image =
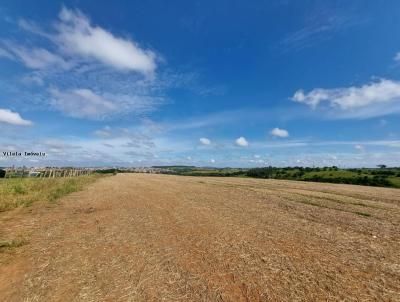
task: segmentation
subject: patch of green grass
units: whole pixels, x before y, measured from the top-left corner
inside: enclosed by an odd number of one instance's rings
[[[319,203],[311,201],[307,199],[289,199],[292,201],[299,202],[305,204],[314,206],[324,208],[331,209],[335,209]]]
[[[27,241],[24,239],[13,239],[15,240],[7,241],[0,241],[0,252],[8,251],[21,246],[27,244]]]
[[[91,175],[74,177],[70,178],[6,178],[0,179],[0,212],[10,210],[22,206],[29,206],[36,202],[54,202],[63,196],[76,191],[82,190],[85,185],[93,182],[103,175],[93,174]]]
[[[19,183],[18,183],[14,185],[13,186],[11,189],[13,193],[14,194],[16,195],[21,194],[25,194],[26,192],[25,188]]]
[[[50,192],[49,197],[48,195],[49,201],[54,201],[58,199],[63,196],[82,189],[84,184],[80,179],[74,178],[75,179],[71,179],[65,183],[61,186],[56,188],[54,191]]]
[[[389,177],[388,179],[390,180],[388,181],[392,183],[394,187],[399,188],[400,188],[400,177]]]
[[[368,213],[357,211],[355,211],[344,209],[333,207],[328,206],[323,204],[306,199],[288,199],[288,200],[305,204],[317,207],[329,209],[338,211],[350,213],[366,217],[371,217],[372,215]]]
[[[343,170],[339,170],[337,171],[315,171],[306,173],[308,179],[309,178],[313,178],[311,177],[317,176],[325,178],[337,178],[339,177],[350,178],[359,176],[360,175],[356,173],[351,171]],[[367,175],[365,174],[361,174],[361,176]]]
[[[363,212],[357,212],[359,211],[355,212],[352,212],[355,214],[366,217],[371,217],[371,214]]]

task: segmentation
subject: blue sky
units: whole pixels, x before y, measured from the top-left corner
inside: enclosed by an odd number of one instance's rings
[[[281,166],[297,165],[306,166],[338,165],[343,167],[372,166],[379,164],[400,165],[400,19],[400,2],[396,1],[217,1],[115,1],[99,5],[98,1],[2,1],[0,7],[0,151],[44,151],[48,156],[41,158],[11,158],[0,155],[0,166],[21,165],[138,166],[180,164],[188,165],[249,167],[270,165]]]

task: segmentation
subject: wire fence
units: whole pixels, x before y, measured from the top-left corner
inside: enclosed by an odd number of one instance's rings
[[[42,168],[38,169],[20,168],[6,168],[4,178],[22,178],[26,177],[43,178],[69,177],[73,177],[87,175],[94,173],[94,170],[85,168],[78,169],[76,168]]]

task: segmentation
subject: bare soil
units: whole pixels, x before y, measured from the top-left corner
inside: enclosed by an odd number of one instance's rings
[[[7,240],[22,238],[28,243],[0,252],[0,301],[339,301],[400,301],[400,190],[394,189],[287,181],[233,178],[191,177],[141,174],[120,174],[99,180],[82,191],[63,197],[59,204],[46,207],[42,204],[0,213],[0,238]]]

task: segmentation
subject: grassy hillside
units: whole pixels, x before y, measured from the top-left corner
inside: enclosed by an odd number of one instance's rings
[[[82,189],[86,185],[94,181],[101,176],[96,174],[91,175],[68,178],[0,178],[0,212],[9,210],[21,206],[28,206],[35,202],[52,202],[65,195]]]

